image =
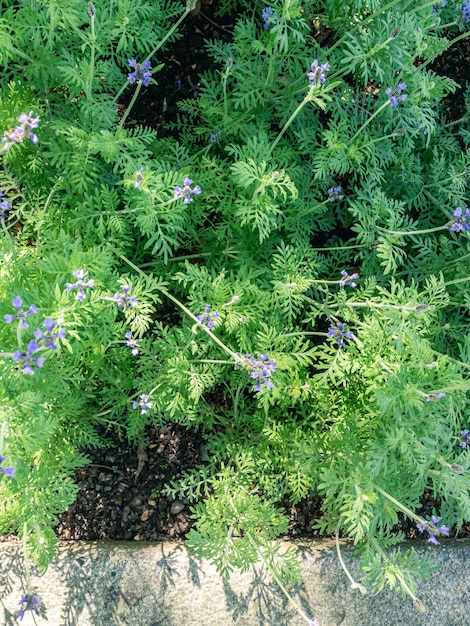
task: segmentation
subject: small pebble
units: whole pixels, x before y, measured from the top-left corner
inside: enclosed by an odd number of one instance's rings
[[[185,504],[179,500],[174,500],[171,505],[170,512],[172,515],[176,515],[182,511],[185,507]]]

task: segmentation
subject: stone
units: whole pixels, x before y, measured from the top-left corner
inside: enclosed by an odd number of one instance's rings
[[[55,626],[143,626],[193,624],[197,626],[269,626],[305,626],[306,622],[295,610],[261,565],[242,573],[235,570],[228,580],[221,577],[214,566],[206,560],[199,560],[190,554],[183,543],[146,543],[133,536],[129,542],[64,542],[59,548],[58,554],[43,577],[35,566],[31,567],[32,591],[40,596],[47,611],[48,624]],[[468,626],[470,610],[470,540],[443,540],[440,546],[432,546],[424,541],[405,542],[398,547],[404,551],[413,545],[419,556],[429,555],[439,568],[430,579],[419,584],[417,595],[427,608],[425,613],[418,612],[409,598],[403,599],[400,593],[387,590],[377,595],[364,595],[353,589],[337,559],[334,540],[282,542],[282,547],[294,546],[299,555],[304,583],[289,590],[294,600],[301,605],[307,616],[317,618],[320,626]],[[18,600],[24,592],[24,568],[21,543],[0,543],[0,586],[2,597],[0,605],[0,624],[12,624],[12,614],[18,610]],[[359,575],[359,564],[349,543],[341,540],[341,549],[346,566],[356,580]],[[34,626],[33,616],[26,614],[21,626]]]
[[[171,505],[170,512],[173,516],[178,514],[185,508],[185,504],[179,500],[174,500]]]

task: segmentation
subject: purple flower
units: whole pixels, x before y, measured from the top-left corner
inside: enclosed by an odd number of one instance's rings
[[[4,219],[6,211],[10,210],[11,206],[9,202],[5,200],[4,201],[0,201],[0,219]],[[0,190],[0,199],[2,198],[4,194],[2,190]]]
[[[131,84],[135,84],[139,79],[146,88],[149,84],[152,76],[151,70],[152,70],[149,59],[146,59],[143,65],[139,64],[134,58],[128,59],[129,66],[135,71],[128,74],[128,79]]]
[[[23,329],[27,329],[29,326],[25,320],[25,316],[37,313],[37,309],[33,303],[26,312],[22,310],[22,300],[20,296],[16,296],[12,301],[13,307],[17,309],[17,314],[15,315],[8,314],[4,315],[5,322],[8,324],[12,323],[16,319],[20,319],[19,328]]]
[[[271,7],[266,7],[262,10],[263,28],[268,29],[276,24],[280,17]]]
[[[210,143],[214,144],[221,140],[221,132],[220,128],[216,128],[211,134],[210,132],[210,138],[209,136]]]
[[[463,449],[466,449],[470,444],[470,435],[469,431],[466,429],[462,431],[461,430],[460,435],[462,438],[459,444]]]
[[[307,624],[307,626],[319,626],[319,624],[318,619],[314,617],[315,618],[311,618]]]
[[[402,94],[401,92],[407,89],[406,83],[401,83],[396,86],[394,90],[390,87],[385,90],[385,92],[389,97],[390,104],[394,107],[398,106],[399,102],[406,100],[408,94]]]
[[[209,304],[205,304],[205,311],[201,314],[197,316],[198,321],[203,325],[204,325],[209,329],[216,327],[216,322],[213,320],[220,319],[220,315],[218,311],[210,312],[211,307]]]
[[[17,362],[21,362],[22,366],[22,374],[34,375],[35,371],[34,372],[33,366],[42,368],[44,363],[46,359],[42,357],[33,358],[33,354],[41,347],[35,340],[31,340],[26,347],[26,352],[17,351],[13,354],[12,359]]]
[[[39,143],[38,142],[38,138],[36,134],[31,131],[39,127],[40,117],[33,118],[33,111],[30,111],[29,114],[23,113],[19,116],[18,121],[20,122],[20,126],[16,130],[23,133],[23,136],[27,134],[28,138],[35,144]]]
[[[437,393],[431,393],[427,395],[426,394],[425,401],[428,402],[437,402],[442,398],[446,396],[446,392],[441,392]]]
[[[40,117],[34,117],[33,111],[28,112],[30,114],[22,113],[18,118],[20,125],[11,131],[5,131],[4,135],[1,140],[4,144],[3,151],[7,151],[13,144],[22,142],[27,136],[33,143],[38,144],[38,138],[36,134],[31,131],[39,127]]]
[[[274,386],[273,382],[269,380],[276,369],[276,363],[274,359],[269,359],[268,354],[257,354],[258,359],[257,359],[248,353],[244,355],[237,353],[238,360],[239,359],[235,365],[235,370],[240,365],[249,372],[251,378],[257,380],[257,382],[254,387],[254,391],[258,392],[262,392],[262,386],[264,384],[267,390],[271,390]]]
[[[354,282],[354,280],[359,278],[359,274],[357,273],[350,274],[345,270],[341,270],[341,274],[343,278],[339,281],[339,286],[344,288],[347,284],[349,287],[354,288],[358,285]]]
[[[336,337],[339,347],[344,347],[344,339],[352,339],[354,336],[352,332],[348,330],[345,330],[345,323],[338,323],[337,329],[331,326],[328,331],[328,335],[331,337]]]
[[[15,471],[15,467],[0,467],[0,473],[2,473],[8,477],[13,478],[14,478]],[[0,454],[0,464],[6,461],[6,457],[1,456]]]
[[[58,346],[54,343],[59,339],[64,339],[66,332],[64,328],[59,328],[56,333],[52,333],[53,329],[56,327],[56,323],[50,318],[46,318],[43,323],[43,326],[46,330],[46,334],[39,328],[36,329],[34,336],[37,341],[41,341],[43,346],[49,348],[53,350],[57,350]]]
[[[418,530],[422,533],[426,531],[429,535],[428,541],[436,545],[440,545],[436,537],[441,535],[448,537],[449,535],[449,529],[444,525],[437,527],[438,522],[442,519],[441,517],[431,516],[432,522],[418,523],[417,526]]]
[[[325,83],[326,78],[324,73],[330,69],[330,65],[328,62],[324,64],[320,65],[316,58],[311,65],[311,72],[307,73],[307,75],[311,84],[316,84],[316,85]]]
[[[129,293],[132,288],[130,285],[121,285],[121,292],[116,292],[113,297],[114,302],[115,301],[119,308],[126,310],[131,307],[137,306],[137,298],[134,296],[129,296]]]
[[[34,611],[38,617],[40,615],[39,610],[40,605],[41,607],[41,598],[38,596],[30,594],[32,595],[23,595],[18,604],[22,604],[26,605],[20,609],[15,616],[21,620],[24,618],[26,611]]]
[[[134,174],[135,182],[134,184],[134,188],[139,188],[144,179],[143,177],[144,167],[141,167],[139,171]]]
[[[191,195],[201,195],[201,190],[200,186],[196,186],[193,188],[190,187],[193,182],[191,178],[184,178],[184,187],[177,186],[174,191],[174,198],[176,199],[184,197],[184,203],[192,203],[193,199]]]
[[[3,151],[8,151],[12,145],[22,142],[23,134],[22,132],[19,133],[17,127],[13,130],[4,131],[4,135],[1,140],[4,144],[2,150]]]
[[[448,0],[442,0],[440,4],[441,5],[433,5],[432,10],[432,14],[436,14],[440,8],[442,8],[446,6],[448,2]]]
[[[457,233],[463,230],[470,231],[470,224],[468,220],[470,220],[470,207],[467,208],[463,215],[463,210],[461,207],[457,207],[453,213],[453,217],[457,219],[451,221],[447,227],[447,229]]]
[[[339,201],[343,199],[344,197],[341,192],[342,192],[342,187],[340,186],[335,186],[337,187],[332,187],[328,189],[329,198],[328,198],[330,202]]]
[[[153,403],[148,401],[149,397],[147,395],[143,394],[142,394],[139,401],[137,402],[138,401],[133,402],[133,409],[135,409],[140,408],[140,412],[141,414],[145,414],[147,413],[147,409],[149,409],[153,407]]]
[[[92,288],[94,285],[94,281],[93,279],[86,282],[83,282],[87,272],[84,270],[77,270],[72,272],[72,274],[77,280],[74,284],[66,283],[66,291],[69,292],[74,289],[78,289],[75,299],[80,301],[84,300],[86,296],[84,288]]]
[[[137,356],[139,353],[137,346],[140,342],[140,339],[135,339],[134,340],[132,331],[130,331],[125,334],[126,340],[127,338],[126,346],[130,347],[132,355]]]
[[[463,5],[462,6],[462,17],[465,22],[469,22],[470,20],[470,0]]]

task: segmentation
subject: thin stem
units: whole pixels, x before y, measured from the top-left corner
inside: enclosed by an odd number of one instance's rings
[[[267,88],[270,83],[272,79],[273,63],[273,55],[271,50],[268,51],[269,57],[268,68],[267,75],[264,87]]]
[[[440,30],[454,26],[456,26],[458,22],[457,21],[453,21],[445,24],[440,24],[434,28],[436,29],[434,30]]]
[[[25,568],[25,574],[27,586],[27,591],[28,599],[32,594],[31,579],[30,572],[28,556],[27,547],[27,522],[24,522],[23,527],[23,535],[22,539],[23,549],[24,564]]]
[[[168,32],[146,57],[146,58],[150,59],[164,44],[179,26],[191,11],[195,4],[196,3],[188,2],[184,12],[171,28]]]
[[[234,422],[236,423],[238,415],[238,408],[239,404],[240,394],[243,388],[242,385],[238,386],[234,396],[232,396],[233,400],[233,412],[232,410],[233,418]]]
[[[387,101],[382,104],[368,119],[357,131],[349,141],[350,144],[354,143],[353,142],[360,134],[373,120],[384,108],[390,105],[390,102],[387,98]]]
[[[4,448],[4,440],[6,435],[8,424],[6,421],[3,421],[2,424],[0,431],[0,456],[3,456]]]
[[[231,68],[233,64],[233,59],[229,58],[226,62],[226,69],[222,77],[223,100],[224,111],[224,115],[227,116],[228,114],[228,110],[227,87],[227,80],[230,73]]]
[[[250,533],[246,533],[250,543],[255,550],[259,558],[263,563],[270,574],[288,600],[303,619],[305,619],[308,624],[311,621],[309,617],[301,607],[299,604],[297,604],[288,591],[280,578],[277,574],[272,567],[270,567],[259,547],[255,540],[253,538]],[[235,511],[237,510],[233,507]]]
[[[35,62],[35,60],[31,57],[19,49],[13,46],[11,49],[16,55],[22,58],[32,64],[36,63]]]
[[[18,282],[17,264],[17,260],[15,248],[14,243],[8,230],[5,223],[5,221],[2,217],[0,220],[4,234],[9,243],[12,254],[13,262],[13,270],[14,278],[15,282]]]
[[[191,311],[175,297],[166,290],[165,288],[158,286],[159,291],[172,301],[188,315],[192,319],[197,323],[199,327],[205,331],[213,340],[217,344],[234,359],[236,363],[240,362],[238,355],[221,341],[210,329],[203,325]],[[121,259],[142,275],[147,278],[147,276],[144,272],[128,259],[124,255],[120,255]]]
[[[177,21],[168,32],[162,39],[146,57],[149,61],[153,55],[157,52],[173,33],[179,26],[186,17],[195,6],[195,2],[189,0],[183,13]],[[126,81],[114,98],[113,103],[117,102],[129,83]]]
[[[93,12],[90,17],[91,19],[91,43],[90,66],[90,75],[87,88],[87,99],[90,100],[92,99],[92,89],[94,74],[95,52],[96,45],[95,22],[95,16]]]
[[[326,337],[330,336],[328,334],[323,332],[305,331],[296,331],[298,332],[294,332],[283,334],[282,337],[303,336],[315,336]]]
[[[138,79],[138,83],[133,96],[130,103],[125,112],[118,126],[117,131],[118,131],[123,128],[123,126],[128,116],[134,105],[142,87],[142,79]]]
[[[393,0],[370,15],[350,29],[338,40],[328,49],[327,54],[330,55],[332,51],[342,43],[348,37],[353,34],[362,27],[366,24],[374,19],[382,13],[386,12],[386,11],[402,0]],[[408,4],[412,4],[411,3],[416,0],[409,0],[407,4],[403,7],[401,12],[404,12]],[[429,4],[434,4],[434,1]]]
[[[400,569],[394,566],[393,571],[396,577],[398,578],[403,589],[411,598],[416,608],[421,612],[425,612],[425,607],[421,600],[413,593],[406,581]],[[374,537],[370,537],[370,539],[374,544],[374,546],[378,553],[381,555],[385,562],[390,562],[390,560],[380,545],[378,541]]]
[[[325,205],[327,205],[330,201],[328,197],[327,199],[313,207],[310,207],[306,209],[302,210],[298,213],[297,218],[302,218],[309,214],[310,213],[316,211]]]
[[[388,135],[377,138],[370,141],[362,146],[363,148],[368,147],[368,146],[386,139],[387,139],[404,135],[403,134],[403,132],[397,131],[399,132],[392,133]]]
[[[348,306],[356,308],[376,308],[395,309],[405,311],[416,311],[416,306],[408,306],[404,305],[402,306],[394,305],[387,303],[363,302],[355,302],[347,301],[341,304],[337,303],[330,304],[330,308],[338,308],[341,306]]]
[[[438,536],[440,535],[439,531],[435,525],[431,522],[422,518],[389,494],[376,485],[374,485],[374,489],[380,493],[391,502],[399,509],[409,517],[415,521],[420,524],[424,524],[433,534]]]
[[[17,331],[17,338],[18,348],[21,352],[22,348],[22,345],[21,320],[18,320]]]
[[[409,236],[425,234],[446,230],[449,227],[447,226],[443,226],[432,228],[413,231],[394,231],[380,227],[376,227],[379,231],[396,236]]]
[[[284,134],[305,105],[310,101],[313,91],[317,84],[313,83],[310,87],[308,92],[304,99],[301,102],[287,121],[281,130],[271,146],[270,150],[271,154],[277,145]]]
[[[233,365],[233,361],[224,360],[210,359],[193,359],[188,361],[188,362],[199,363],[222,364],[226,364]]]
[[[347,246],[325,247],[317,247],[309,248],[309,250],[320,251],[338,250],[351,249],[357,249],[359,248],[370,247],[365,244],[358,244],[356,245]]]
[[[452,362],[468,369],[470,369],[470,364],[463,362],[448,355],[445,355],[437,351],[431,350],[431,353],[435,355],[449,360]]]
[[[450,281],[444,283],[444,286],[448,286],[450,285],[457,284],[470,281],[470,276],[468,276],[463,278],[457,279]]]
[[[363,595],[367,594],[367,589],[362,585],[354,580],[347,567],[343,559],[341,552],[339,541],[339,532],[341,524],[341,520],[336,527],[335,536],[335,542],[337,555],[341,566],[346,575],[351,583],[351,589],[358,589]]]
[[[452,46],[459,41],[462,40],[467,37],[470,36],[470,31],[468,31],[461,34],[453,39],[449,41],[445,48],[440,52],[440,56],[441,55]],[[435,60],[434,58],[430,58],[419,66],[420,71],[421,70],[429,64],[433,62]]]
[[[444,128],[448,128],[463,122],[469,119],[470,115],[468,114],[467,114],[456,120],[449,122],[442,127]],[[449,179],[445,179],[448,180],[451,178],[449,176]]]

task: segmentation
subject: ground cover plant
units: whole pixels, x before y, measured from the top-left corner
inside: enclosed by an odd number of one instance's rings
[[[173,2],[22,2],[2,2],[0,22],[1,221],[0,314],[0,533],[20,535],[24,544],[26,569],[30,556],[43,572],[56,552],[56,519],[76,498],[73,470],[87,463],[86,450],[106,444],[106,429],[138,445],[148,424],[172,423],[201,430],[207,443],[207,461],[166,487],[167,494],[194,502],[195,523],[187,542],[196,555],[212,559],[224,576],[262,560],[284,592],[301,577],[294,551],[282,552],[276,540],[289,523],[276,504],[287,495],[294,504],[313,492],[324,497],[320,530],[351,538],[361,559],[363,579],[350,583],[362,591],[398,588],[422,610],[417,581],[433,573],[432,563],[400,548],[400,535],[392,532],[400,512],[410,517],[432,544],[470,520],[469,478],[470,414],[468,402],[470,355],[468,282],[470,278],[469,131],[470,88],[428,69],[433,60],[469,34],[470,3],[360,0],[249,2],[241,4],[231,43],[215,39],[206,45],[216,68],[203,76],[192,97],[183,100],[171,136],[162,138],[151,128],[126,124],[144,89],[158,81],[159,53],[194,7]],[[425,490],[441,502],[439,511],[426,520],[414,513]],[[448,93],[462,93],[463,116],[449,122],[442,104]],[[16,614],[41,613],[41,601],[28,583]],[[299,607],[307,623],[317,623]]]

